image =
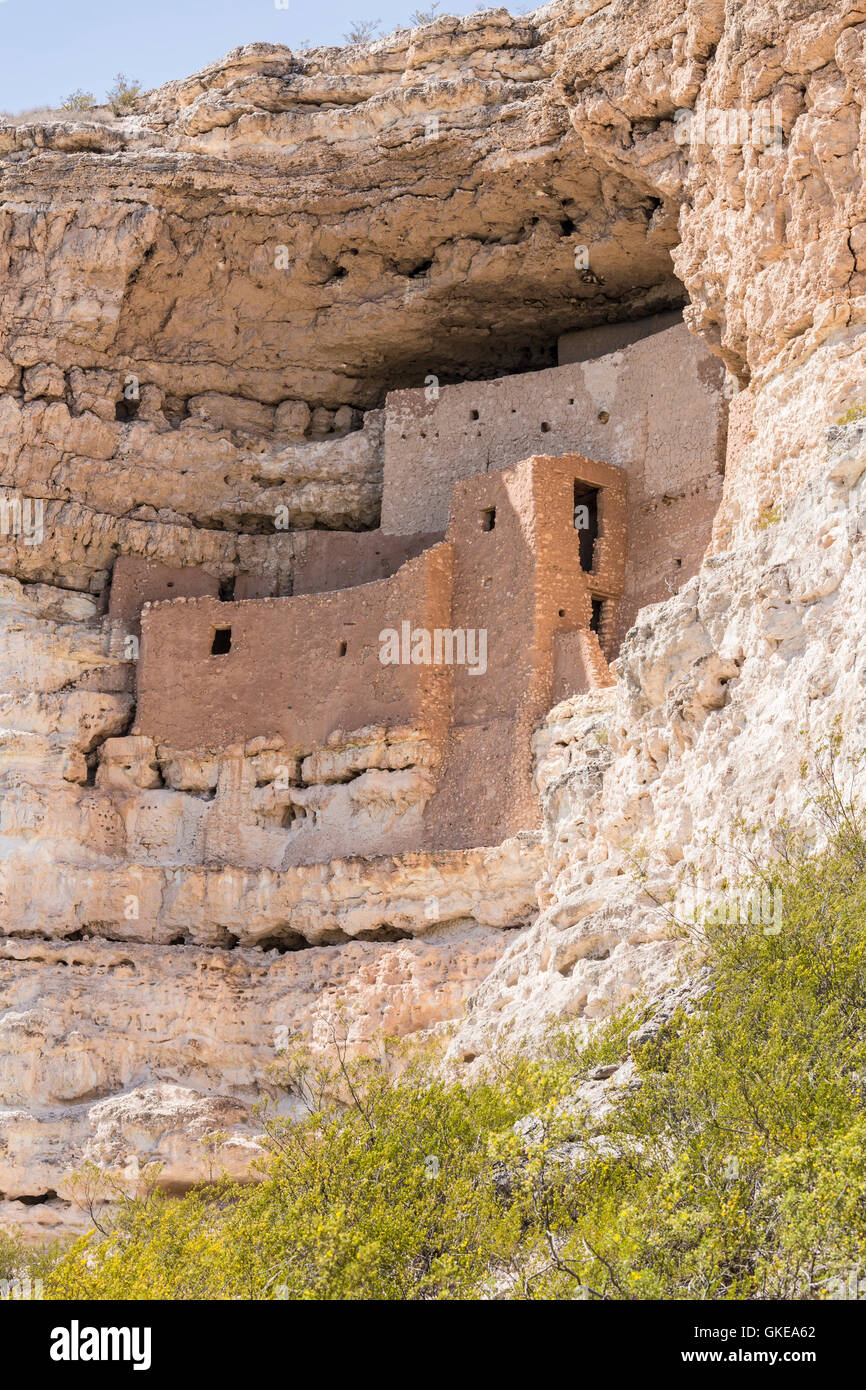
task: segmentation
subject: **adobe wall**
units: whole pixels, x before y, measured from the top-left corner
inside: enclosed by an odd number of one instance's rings
[[[143,610],[136,732],[175,749],[221,749],[260,734],[279,734],[289,748],[304,752],[323,745],[335,729],[355,729],[368,724],[417,724],[432,731],[447,719],[447,692],[440,692],[442,670],[409,665],[381,665],[379,634],[384,627],[399,627],[402,620],[424,627],[449,626],[452,547],[442,543],[403,566],[393,578],[333,593],[227,603],[209,597],[153,605]],[[214,656],[211,649],[216,628],[231,628],[231,650]]]
[[[111,574],[108,604],[108,617],[130,632],[139,633],[141,613],[145,605],[182,598],[219,597],[222,582],[218,576],[200,566],[171,566],[139,556],[122,554],[115,559]],[[238,600],[271,597],[279,595],[281,582],[286,583],[285,556],[284,554],[282,577],[275,574],[242,572],[229,579],[233,586],[233,597]]]
[[[319,593],[374,582],[391,576],[407,561],[442,539],[442,532],[408,536],[390,536],[377,530],[364,532],[308,531],[296,534],[293,579],[293,594]]]
[[[413,537],[387,536],[378,530],[362,532],[309,531],[292,534],[293,553],[288,574],[282,577],[296,594],[322,593],[371,583],[394,575],[402,565],[442,539],[442,533],[430,533]],[[118,555],[112,568],[107,615],[129,632],[139,633],[141,611],[145,605],[181,598],[220,597],[220,578],[199,566],[174,567],[133,555]],[[243,572],[233,577],[233,598],[238,601],[282,596],[276,576]]]
[[[531,734],[553,701],[555,634],[589,630],[593,592],[615,600],[622,590],[627,540],[625,479],[619,470],[574,454],[563,458],[535,457],[508,469],[458,482],[454,488],[447,538],[454,550],[451,627],[486,631],[487,671],[474,675],[469,665],[453,667],[452,724],[440,787],[425,811],[426,840],[438,849],[471,844],[492,844],[539,823],[538,802],[532,791]],[[592,573],[580,569],[580,535],[574,525],[574,483],[579,480],[605,488]],[[581,648],[560,658],[559,682],[574,694],[586,680]]]
[[[551,697],[551,707],[570,697],[614,685],[615,681],[606,661],[596,632],[584,630],[570,633],[558,632],[554,634],[553,649],[553,675]]]
[[[436,402],[427,401],[424,389],[390,393],[387,402],[382,530],[400,535],[446,526],[452,485],[463,478],[504,468],[533,455],[578,453],[616,465],[628,474],[629,561],[616,630],[611,636],[613,655],[640,607],[664,599],[697,570],[710,538],[712,522],[721,496],[727,410],[722,391],[724,368],[703,344],[680,324],[598,360],[484,382],[443,387]]]
[[[131,631],[138,629],[141,612],[145,604],[175,599],[179,597],[218,597],[220,584],[217,577],[198,567],[172,567],[137,556],[119,555],[115,561],[112,573],[108,613],[110,619],[118,621]]]
[[[682,310],[673,310],[648,316],[639,320],[633,320],[574,330],[560,335],[557,341],[557,360],[559,366],[580,362],[590,361],[620,350],[646,338],[682,324],[683,320]]]

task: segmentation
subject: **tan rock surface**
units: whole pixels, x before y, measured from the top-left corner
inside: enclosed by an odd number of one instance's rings
[[[458,920],[431,931],[429,940],[353,944],[279,953],[249,949],[205,950],[196,947],[128,946],[99,941],[69,943],[8,940],[0,946],[0,1040],[4,1056],[4,1109],[0,1114],[0,1188],[6,1199],[0,1215],[35,1235],[82,1221],[74,1205],[75,1175],[88,1159],[103,1166],[134,1191],[144,1164],[163,1163],[162,1180],[175,1192],[209,1173],[206,1134],[225,1133],[212,1162],[241,1178],[256,1152],[260,1124],[250,1112],[268,1086],[267,1071],[298,1033],[325,1047],[333,1035],[345,1040],[350,1051],[376,1044],[377,1037],[418,1034],[458,1014],[471,987],[502,952],[502,933]],[[31,1204],[20,1199],[55,1195]]]
[[[7,1078],[0,1116],[0,1219],[39,1235],[81,1223],[70,1199],[73,1169],[90,1156],[134,1187],[140,1164],[159,1159],[172,1191],[202,1175],[202,1135],[226,1129],[225,1164],[240,1178],[256,1145],[250,1112],[280,1027],[326,1043],[338,1003],[346,1009],[351,1047],[367,1046],[378,1031],[419,1035],[461,1019],[451,1055],[482,1059],[509,1032],[539,1038],[551,1017],[595,1021],[636,993],[664,989],[677,972],[677,945],[631,875],[636,846],[648,856],[654,893],[671,890],[687,864],[712,888],[730,862],[711,842],[742,812],[763,825],[785,811],[809,826],[799,766],[801,729],[818,741],[838,714],[849,752],[863,723],[863,552],[864,398],[863,4],[840,0],[795,7],[654,0],[557,0],[526,17],[495,10],[399,32],[368,47],[303,53],[256,43],[148,96],[120,122],[0,123],[0,716],[1,1020]],[[241,749],[232,767],[133,740],[129,634],[103,617],[104,592],[117,554],[265,579],[273,594],[291,593],[296,528],[375,526],[381,498],[381,408],[386,391],[552,366],[559,333],[666,309],[688,299],[686,322],[723,356],[735,383],[726,483],[711,558],[681,592],[641,613],[620,654],[617,689],[559,707],[535,737],[545,835],[462,856],[369,857],[284,870],[273,858],[275,819],[306,799],[322,817],[378,816],[421,786],[424,750],[304,749],[278,799],[273,748]],[[7,524],[22,496],[45,500],[41,542]],[[749,122],[747,139],[718,135],[718,112]],[[345,804],[368,785],[368,809]]]

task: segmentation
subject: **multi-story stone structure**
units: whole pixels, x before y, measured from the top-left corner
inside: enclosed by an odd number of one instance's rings
[[[135,736],[170,754],[214,758],[236,769],[218,782],[217,842],[246,821],[247,853],[275,868],[360,852],[385,854],[491,845],[538,823],[529,749],[532,731],[553,702],[612,681],[608,665],[640,606],[665,595],[695,571],[707,542],[718,495],[724,402],[705,351],[680,325],[600,359],[499,380],[392,394],[386,408],[382,527],[368,532],[306,532],[295,558],[290,593],[275,593],[263,577],[241,572],[229,583],[198,569],[172,569],[122,556],[115,567],[109,614],[128,632],[142,619]],[[669,436],[648,427],[648,410],[664,395]],[[270,755],[271,775],[250,764],[265,750]],[[576,450],[585,439],[606,462]]]
[[[136,733],[177,750],[225,749],[258,738],[276,739],[288,758],[302,760],[365,726],[407,731],[429,774],[424,813],[394,831],[398,848],[452,848],[494,843],[535,822],[529,747],[532,730],[554,699],[610,681],[599,638],[614,627],[605,610],[622,596],[626,550],[626,484],[622,470],[570,454],[560,458],[531,458],[508,469],[456,483],[445,539],[399,567],[394,576],[332,592],[226,602],[212,595],[165,600],[144,608]]]

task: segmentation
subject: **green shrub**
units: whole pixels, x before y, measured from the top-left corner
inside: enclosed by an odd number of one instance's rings
[[[97,104],[94,96],[91,92],[77,89],[66,97],[61,104],[61,110],[80,111],[93,109]]]
[[[449,1299],[470,1296],[483,1282],[493,1261],[511,1256],[521,1241],[520,1204],[500,1202],[491,1179],[489,1137],[508,1127],[531,1106],[547,1101],[556,1069],[514,1058],[492,1081],[465,1088],[435,1077],[424,1060],[393,1080],[368,1063],[349,1064],[343,1057],[337,1071],[309,1074],[319,1090],[318,1110],[300,1125],[277,1120],[269,1124],[273,1154],[261,1184],[239,1190],[221,1181],[173,1202],[154,1189],[144,1200],[122,1203],[113,1235],[106,1241],[81,1240],[55,1270],[50,1289],[57,1297],[135,1298]],[[351,1090],[350,1104],[329,1097],[341,1082]]]
[[[781,512],[777,504],[763,509],[756,522],[756,529],[762,531],[779,522],[781,518]]]
[[[65,1251],[61,1241],[40,1247],[26,1245],[20,1237],[0,1230],[0,1300],[22,1297],[39,1297],[42,1281]]]
[[[345,43],[353,45],[368,45],[378,36],[381,26],[381,19],[354,21],[347,32],[343,36]]]
[[[106,94],[106,100],[112,111],[117,116],[127,114],[135,108],[136,102],[141,90],[141,84],[135,80],[129,81],[123,73],[118,73],[113,87]]]
[[[724,923],[708,928],[707,953],[714,975],[714,991],[692,1017],[680,1020],[636,1058],[641,1087],[625,1098],[604,1128],[606,1147],[589,1162],[578,1183],[563,1183],[556,1210],[562,1233],[561,1269],[553,1270],[544,1287],[545,1296],[562,1296],[576,1281],[609,1297],[798,1299],[825,1296],[836,1280],[866,1276],[866,959],[866,874],[847,852],[832,852],[779,873],[783,910],[780,935],[766,936],[760,926]]]

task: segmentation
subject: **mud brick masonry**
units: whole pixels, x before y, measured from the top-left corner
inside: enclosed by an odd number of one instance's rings
[[[573,341],[563,345],[559,368],[479,383],[391,394],[386,409],[382,527],[369,533],[306,532],[296,558],[292,595],[263,594],[255,576],[238,575],[230,591],[200,570],[173,570],[122,556],[116,563],[109,613],[131,631],[142,612],[136,733],[173,750],[224,753],[267,738],[292,758],[306,758],[370,726],[409,731],[424,744],[431,791],[419,818],[379,852],[491,845],[538,823],[529,740],[552,703],[612,681],[608,666],[641,605],[666,598],[701,562],[718,499],[725,415],[719,366],[682,326],[674,326],[593,361],[580,361]],[[384,631],[446,633],[439,660],[382,661]],[[486,634],[486,669],[461,661],[454,633]],[[596,453],[605,438],[605,461],[574,447],[588,438]],[[649,415],[662,417],[667,432],[648,426]]]

